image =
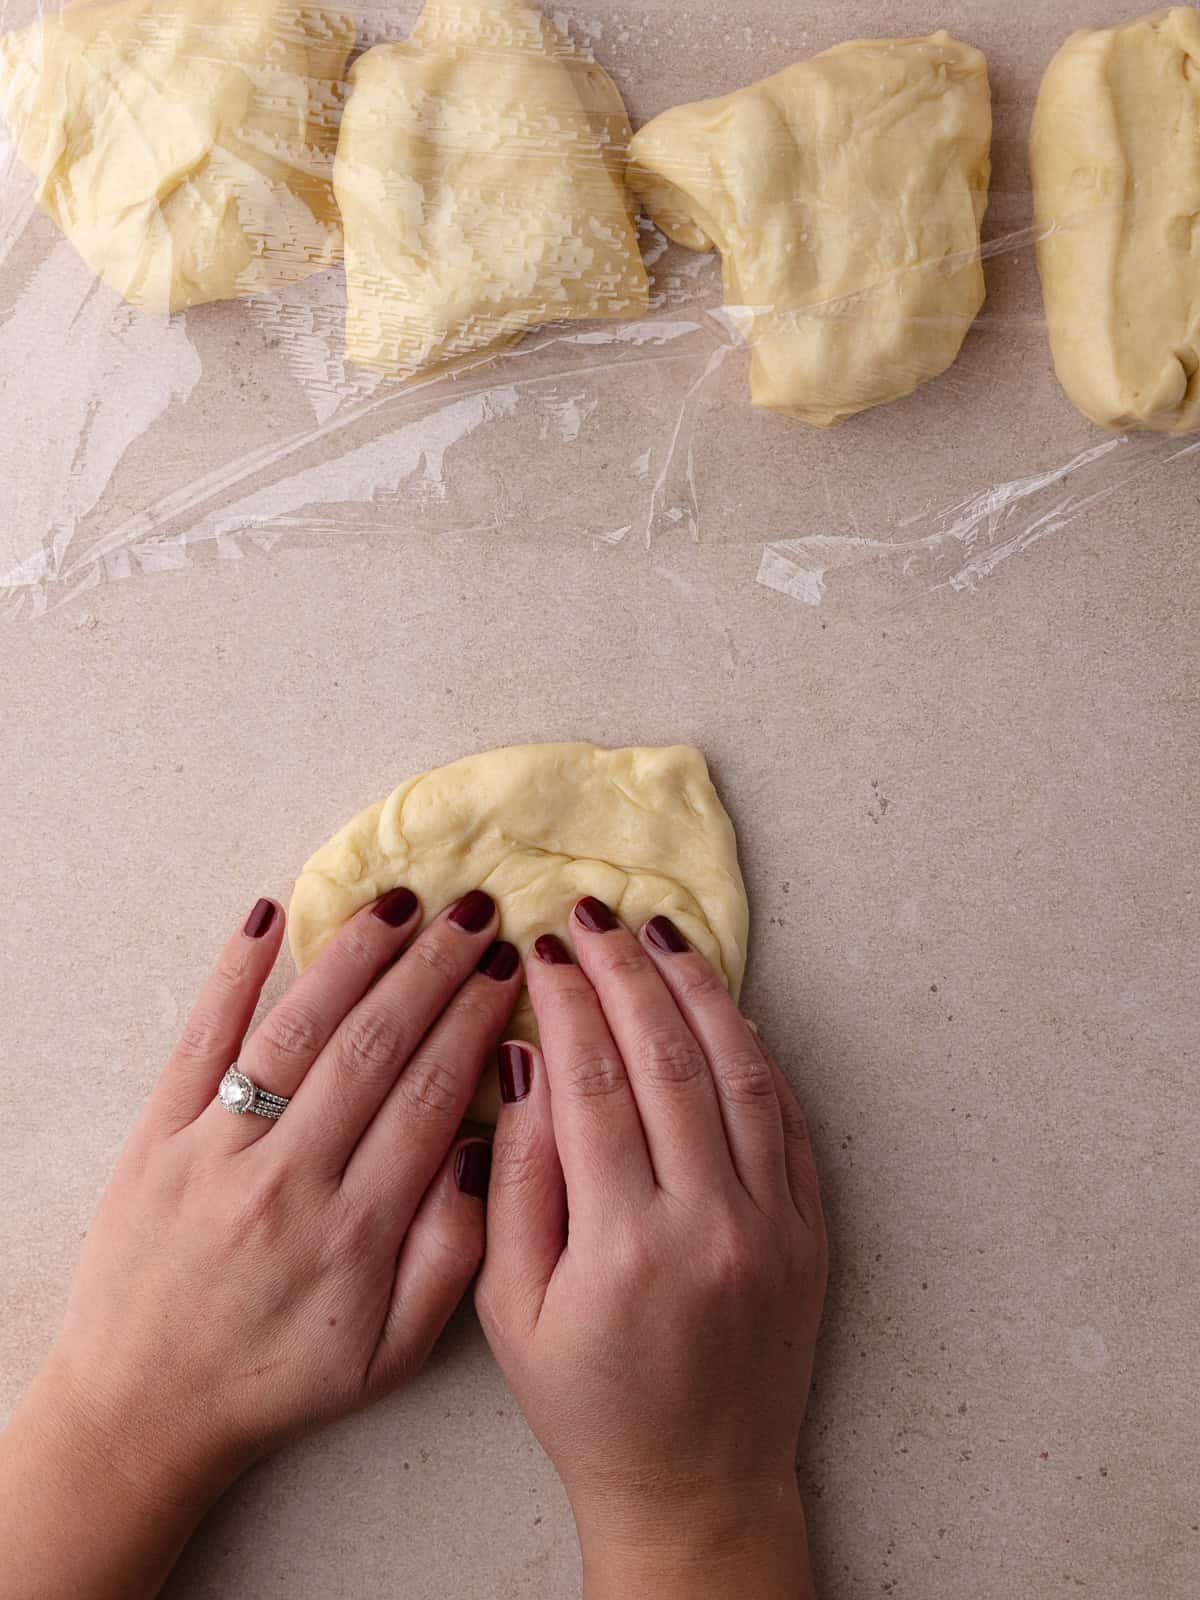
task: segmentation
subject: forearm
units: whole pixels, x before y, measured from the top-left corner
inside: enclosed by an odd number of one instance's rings
[[[215,1494],[169,1473],[150,1448],[136,1448],[133,1440],[107,1437],[87,1420],[63,1406],[49,1379],[39,1378],[0,1437],[0,1548],[4,1553],[4,1600],[152,1600]]]
[[[664,1513],[655,1527],[632,1530],[615,1523],[605,1528],[603,1519],[591,1527],[586,1521],[579,1527],[584,1568],[584,1600],[629,1600],[630,1596],[652,1595],[658,1600],[743,1600],[815,1600],[806,1529],[798,1493],[786,1486],[773,1507],[760,1501],[752,1507],[731,1503],[706,1506],[686,1518]]]

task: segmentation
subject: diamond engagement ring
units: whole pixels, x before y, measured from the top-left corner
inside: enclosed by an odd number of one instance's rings
[[[271,1120],[278,1120],[289,1103],[289,1099],[263,1090],[235,1067],[230,1067],[221,1081],[218,1092],[219,1103],[228,1111],[237,1115],[252,1113]]]

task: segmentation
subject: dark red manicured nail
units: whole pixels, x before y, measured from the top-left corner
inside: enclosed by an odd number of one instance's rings
[[[546,934],[538,937],[533,946],[534,953],[541,962],[552,965],[572,964],[572,957],[561,939],[552,934]]]
[[[259,899],[249,914],[243,928],[244,935],[252,939],[258,939],[265,935],[273,923],[277,908],[270,899]]]
[[[397,928],[408,922],[416,912],[418,903],[415,894],[406,887],[398,887],[385,894],[373,908],[371,914],[392,928]]]
[[[491,897],[481,890],[474,890],[461,899],[448,914],[449,921],[468,933],[477,933],[486,928],[494,913],[494,903]]]
[[[478,968],[479,972],[499,982],[507,981],[516,973],[519,963],[519,953],[513,945],[505,941],[498,941],[489,948],[480,962]]]
[[[456,1184],[460,1192],[482,1200],[486,1197],[491,1165],[491,1145],[482,1141],[474,1141],[460,1146],[455,1158],[454,1171]]]
[[[583,927],[589,931],[597,933],[612,931],[618,928],[619,920],[607,905],[595,897],[589,896],[578,902],[574,909],[574,915]]]
[[[524,1099],[530,1092],[533,1062],[531,1052],[520,1043],[506,1042],[499,1048],[499,1076],[502,1102],[510,1104]]]
[[[689,943],[670,918],[660,915],[649,920],[645,927],[645,933],[648,940],[658,950],[669,953],[686,953],[690,948]]]

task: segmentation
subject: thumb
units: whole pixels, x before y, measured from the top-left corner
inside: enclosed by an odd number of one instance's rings
[[[519,1040],[499,1047],[502,1102],[495,1133],[487,1219],[487,1249],[476,1292],[477,1310],[495,1352],[515,1336],[527,1334],[537,1322],[549,1283],[566,1244],[567,1216],[566,1192],[554,1135],[548,1078],[540,1051],[528,1043]]]
[[[400,1249],[391,1302],[369,1374],[376,1388],[385,1392],[411,1376],[422,1364],[469,1285],[484,1249],[484,1202],[488,1179],[488,1147],[485,1141],[468,1138],[453,1145],[425,1195]]]

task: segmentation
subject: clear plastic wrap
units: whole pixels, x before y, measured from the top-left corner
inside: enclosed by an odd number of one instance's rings
[[[723,306],[719,259],[674,246],[643,216],[635,223],[650,287],[645,315],[533,325],[511,347],[465,359],[453,370],[405,382],[346,360],[346,273],[298,229],[291,242],[304,268],[243,296],[166,311],[133,306],[95,274],[34,197],[35,182],[9,134],[0,134],[0,459],[7,494],[0,529],[0,612],[28,617],[105,580],[270,550],[281,542],[438,538],[648,545],[694,543],[744,548],[744,579],[807,605],[885,605],[923,588],[967,589],[1141,474],[1187,463],[1196,447],[1186,440],[1104,434],[1073,409],[1054,379],[1038,289],[1025,144],[1039,71],[1072,27],[1099,21],[1074,3],[1042,8],[1016,68],[999,8],[950,2],[935,21],[988,54],[994,107],[993,176],[982,249],[988,297],[955,363],[912,395],[825,430],[749,404],[743,308]],[[929,19],[889,13],[886,26],[759,1],[731,24],[723,12],[595,1],[587,11],[544,9],[581,60],[591,55],[617,83],[634,128],[671,105],[729,91],[861,32],[917,32]],[[351,7],[356,56],[371,44],[407,38],[419,7]],[[334,143],[344,92],[323,82],[310,110]],[[43,15],[24,0],[0,0],[0,32],[8,34]],[[313,10],[281,12],[289,40]]]

